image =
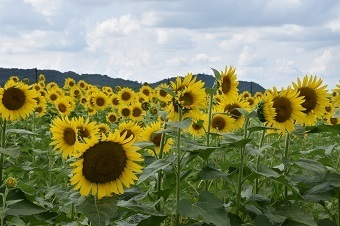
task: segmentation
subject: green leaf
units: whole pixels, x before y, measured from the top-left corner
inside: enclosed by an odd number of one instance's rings
[[[315,127],[315,126],[310,127],[306,127],[306,130],[310,130],[306,133],[318,133],[329,132],[335,134],[339,134],[340,128],[340,124],[334,125],[330,125],[322,124],[320,125]]]
[[[155,161],[146,167],[144,169],[142,173],[139,177],[139,179],[137,183],[137,185],[141,184],[143,182],[151,176],[153,175],[160,170],[162,170],[169,166],[175,159],[174,157],[172,161],[165,161],[164,159],[160,159]]]
[[[25,222],[18,217],[13,217],[7,221],[6,224],[8,226],[24,226],[26,225]]]
[[[299,206],[288,203],[285,205],[281,206],[279,212],[278,210],[278,214],[284,216],[293,221],[304,224],[310,226],[317,226],[317,225],[312,216],[308,213],[303,212],[300,208]]]
[[[93,225],[106,225],[106,224],[112,217],[117,211],[117,196],[111,197],[105,197],[101,199],[97,199],[93,196],[90,196],[86,197],[80,197],[79,204],[78,202],[77,208],[79,211],[86,215],[86,217],[90,220]]]
[[[19,202],[24,201],[21,199],[17,199],[19,200],[10,200],[6,201],[6,205],[8,205],[9,206]]]
[[[0,153],[14,158],[18,158],[20,154],[20,149],[19,151],[18,147],[9,147],[7,148],[0,148]]]
[[[166,216],[150,216],[140,221],[137,225],[138,226],[146,226],[155,225],[159,225],[168,217]]]
[[[160,87],[160,89],[161,89],[169,94],[173,97],[177,96],[176,95],[176,94],[172,89],[163,87]]]
[[[187,147],[186,146],[185,151],[198,152],[200,157],[204,160],[207,160],[212,153],[213,152],[216,150],[220,149],[220,147],[214,147],[201,145],[197,145],[192,143],[186,143]]]
[[[221,76],[221,75],[218,70],[217,70],[213,68],[210,68],[213,70],[214,74],[216,80],[220,80]]]
[[[154,209],[155,202],[154,204],[153,202],[151,206],[146,204],[145,203],[141,204],[136,201],[132,199],[127,201],[120,200],[117,204],[119,207],[132,213],[135,213],[149,215],[162,217],[166,216],[165,214],[158,211]]]
[[[192,122],[192,118],[190,117],[188,117],[182,120],[183,121],[175,122],[166,122],[167,125],[175,128],[186,129],[190,127],[188,126],[190,126]]]
[[[194,212],[194,209],[192,203],[187,199],[183,199],[181,200],[180,200],[178,204],[179,212],[181,215],[193,218],[197,218],[198,216],[198,214]]]
[[[281,225],[286,219],[286,217],[284,216],[278,215],[280,214],[273,213],[273,212],[270,208],[269,210],[269,205],[265,211],[264,210],[264,215],[269,219],[271,223],[276,224],[277,224]]]
[[[276,178],[280,177],[280,174],[264,165],[260,164],[258,165],[258,169],[256,169],[252,166],[250,165],[248,166],[251,171],[255,173],[263,176],[269,178]]]
[[[334,196],[334,192],[333,191],[334,187],[328,182],[324,182],[326,183],[319,184],[315,186],[311,189],[306,192],[303,196],[307,201],[312,202],[326,201],[330,199]]]
[[[326,179],[332,186],[336,187],[340,187],[340,174],[336,173],[327,173],[326,178]]]
[[[323,219],[320,219],[318,222],[318,226],[337,226],[337,224],[333,221],[327,218]]]
[[[19,183],[19,185],[17,186],[20,190],[26,194],[31,195],[35,195],[37,191],[37,189],[32,186],[27,184]]]
[[[230,225],[230,221],[226,212],[223,206],[223,202],[215,197],[214,195],[207,191],[202,191],[199,196],[199,200],[198,201],[194,206],[194,212],[195,212],[202,216],[203,220],[207,223],[211,223],[216,225],[217,226],[228,226]]]
[[[199,199],[197,203],[193,204],[188,200],[184,199],[179,202],[179,212],[181,215],[193,218],[197,218],[199,214],[206,223],[211,223],[217,226],[227,226],[231,225],[228,215],[225,210],[223,206],[223,202],[215,197],[215,196],[207,191],[202,191],[199,196]]]
[[[23,135],[37,135],[37,134],[27,130],[21,129],[10,129],[6,130],[6,135],[10,133],[13,133]]]
[[[7,215],[20,216],[32,215],[44,212],[47,210],[43,208],[39,206],[38,206],[26,199],[23,199],[23,200],[14,204],[9,206],[9,210],[7,211],[6,212]]]
[[[325,166],[324,165],[320,163],[315,160],[309,159],[300,158],[294,163],[298,166],[305,169],[305,170],[316,173],[317,174],[321,175],[325,174],[326,170]]]
[[[213,167],[209,165],[202,168],[202,169],[198,174],[197,179],[200,180],[213,180],[220,177],[225,180],[228,180],[228,178],[227,174],[220,170]]]
[[[260,126],[254,126],[252,127],[248,127],[247,130],[251,133],[258,131],[268,130],[272,130],[276,129],[272,127]]]

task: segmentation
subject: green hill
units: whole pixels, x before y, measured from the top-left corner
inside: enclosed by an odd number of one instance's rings
[[[106,75],[96,74],[78,74],[72,71],[65,72],[61,72],[56,70],[49,70],[45,69],[41,70],[31,69],[5,68],[0,68],[0,85],[3,86],[10,76],[17,76],[21,79],[28,78],[30,84],[34,83],[40,74],[45,75],[46,83],[51,82],[55,82],[62,87],[66,78],[71,77],[77,82],[80,80],[83,80],[93,85],[100,86],[109,86],[113,88],[117,86],[125,87],[129,87],[137,91],[142,85],[142,83],[135,81],[127,80],[119,78],[112,78]],[[239,81],[239,85],[238,88],[240,92],[247,90],[253,93],[253,94],[258,91],[263,92],[265,89],[260,85],[254,82],[243,81]],[[204,74],[197,74],[197,79],[205,82],[205,87],[212,87],[215,80],[215,76]],[[149,83],[150,87],[155,87],[162,83],[169,83],[170,81],[174,81],[177,77],[172,77],[170,78],[161,80],[153,83]]]

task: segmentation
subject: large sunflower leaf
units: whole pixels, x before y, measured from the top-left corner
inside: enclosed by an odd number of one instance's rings
[[[144,169],[142,173],[139,177],[139,179],[137,183],[137,185],[140,184],[160,170],[162,170],[169,166],[175,159],[176,158],[171,158],[170,161],[167,161],[163,159],[160,159],[155,161],[146,167]]]
[[[117,211],[117,196],[111,197],[105,197],[101,199],[97,199],[92,196],[87,196],[89,197],[80,197],[79,202],[77,206],[77,209],[81,212],[86,215],[86,217],[90,220],[93,225],[106,225],[112,217]]]

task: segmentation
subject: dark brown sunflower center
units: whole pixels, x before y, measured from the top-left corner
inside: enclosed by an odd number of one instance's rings
[[[302,108],[303,106],[306,110],[302,111],[305,113],[308,113],[313,110],[314,110],[317,104],[317,95],[314,89],[312,89],[308,87],[303,87],[299,89],[300,92],[300,96],[304,96],[305,101],[302,104]]]
[[[131,136],[134,137],[134,133],[129,129],[125,129],[121,131],[120,134],[122,137],[126,131],[126,135],[125,139],[127,139],[131,137]]]
[[[248,98],[247,101],[250,106],[252,106],[254,104],[254,100],[252,98]]]
[[[325,109],[326,112],[331,112],[332,108],[330,106],[326,106]]]
[[[97,97],[99,98],[96,98],[96,105],[100,107],[103,106],[104,106],[105,102],[105,99],[101,97]]]
[[[78,128],[78,133],[80,137],[85,138],[90,136],[90,134],[89,130],[82,126],[81,126],[79,127]]]
[[[84,83],[80,83],[79,85],[82,89],[83,87],[84,89],[85,85]]]
[[[65,113],[67,111],[67,107],[64,105],[66,104],[60,103],[59,102],[58,107],[59,111],[63,113]]]
[[[74,82],[72,81],[70,81],[69,84],[69,86],[72,86],[70,87],[74,86]]]
[[[199,130],[203,127],[199,124],[195,123],[193,125],[192,123],[192,128],[195,130]]]
[[[54,101],[57,99],[57,95],[55,94],[51,94],[50,97],[51,100]]]
[[[115,115],[111,114],[109,117],[109,121],[112,123],[116,121],[116,119],[117,119]]]
[[[184,94],[180,96],[179,100],[183,106],[191,106],[193,104],[194,100],[193,95],[192,97],[191,93],[184,93]]]
[[[331,118],[330,120],[330,124],[335,125],[338,123],[338,119],[336,118]]]
[[[143,102],[141,106],[143,110],[147,111],[150,107],[150,103],[148,102]]]
[[[236,120],[241,116],[241,113],[235,108],[239,108],[241,107],[237,104],[236,103],[232,104],[229,104],[225,106],[224,111],[226,112],[228,112],[232,115],[230,116]]]
[[[167,92],[161,89],[159,92],[159,95],[163,97],[166,97],[167,96]]]
[[[13,110],[11,111],[17,110],[23,107],[25,103],[26,97],[25,93],[21,89],[13,87],[10,88],[4,91],[2,101],[3,105],[9,110]]]
[[[137,117],[141,116],[142,112],[143,111],[139,108],[137,107],[133,109],[132,114],[133,117]]]
[[[40,106],[39,106],[35,108],[35,112],[39,112],[38,113],[42,112],[43,108]]]
[[[225,76],[222,80],[222,84],[221,85],[222,91],[224,94],[228,94],[231,88],[231,82],[230,78],[226,76],[226,78]]]
[[[119,101],[118,98],[114,98],[113,100],[112,98],[112,104],[115,105],[119,105]]]
[[[87,99],[86,98],[82,98],[81,100],[81,104],[82,102],[83,104],[87,102]]]
[[[156,147],[159,147],[161,142],[161,135],[162,137],[161,133],[159,133],[155,135],[153,139],[152,138],[151,136],[151,141],[154,143]]]
[[[218,130],[223,130],[226,126],[226,122],[223,117],[219,116],[214,116],[216,117],[213,117],[211,124],[212,127]]]
[[[150,93],[148,89],[147,89],[143,89],[143,95],[144,93],[147,97]]]
[[[74,90],[74,94],[75,96],[79,96],[80,93],[79,90]]]
[[[121,96],[122,98],[122,100],[126,101],[130,100],[131,96],[132,95],[128,92],[123,92]]]
[[[126,117],[130,116],[130,109],[126,108],[123,108],[121,112],[124,117]]]
[[[103,126],[104,127],[99,127],[99,133],[107,133],[107,128]]]
[[[284,97],[275,97],[273,101],[273,108],[274,108],[276,113],[275,120],[276,121],[280,123],[284,122],[289,119],[292,115],[293,109],[290,100]]]
[[[63,133],[63,140],[69,145],[74,145],[76,141],[76,132],[71,128],[66,128]]]
[[[115,180],[121,176],[126,166],[127,161],[127,157],[125,151],[122,146],[118,143],[110,141],[102,141],[87,149],[83,155],[83,174],[86,179],[93,183],[106,183]]]

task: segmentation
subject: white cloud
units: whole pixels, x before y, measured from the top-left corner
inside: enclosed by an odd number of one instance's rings
[[[203,63],[216,62],[222,59],[220,58],[222,57],[213,57],[209,56],[205,53],[200,53],[196,55],[192,58],[192,62],[195,63]]]
[[[257,51],[253,48],[249,46],[245,46],[243,49],[242,53],[239,55],[238,64],[242,66],[249,66],[262,67],[266,65],[266,60],[264,56],[258,51]]]
[[[49,17],[55,15],[60,7],[61,7],[62,0],[54,0],[52,1],[48,0],[23,0],[25,3],[30,4],[33,8],[35,12],[43,14],[45,16]]]

